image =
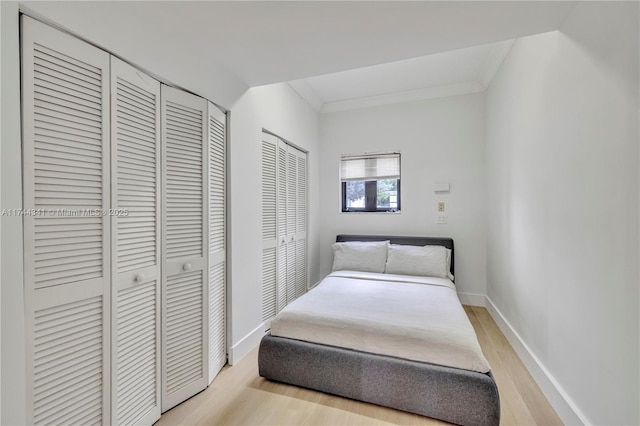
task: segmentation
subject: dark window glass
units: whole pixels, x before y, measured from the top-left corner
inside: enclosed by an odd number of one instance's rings
[[[350,181],[342,182],[342,212],[379,212],[400,211],[401,206],[400,201],[400,179],[381,179],[379,180],[357,181]]]

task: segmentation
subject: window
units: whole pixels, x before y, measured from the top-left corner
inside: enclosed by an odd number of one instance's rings
[[[400,153],[384,153],[382,154],[347,155],[341,157],[340,179],[341,179],[342,212],[393,212],[400,211],[401,205],[400,188]]]

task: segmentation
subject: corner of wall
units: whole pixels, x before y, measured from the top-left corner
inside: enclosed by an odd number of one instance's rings
[[[487,299],[486,295],[482,294],[468,293],[458,293],[459,301],[464,305],[480,307],[487,307]]]
[[[230,192],[243,196],[232,196],[230,204],[231,230],[231,275],[230,289],[231,305],[229,309],[231,316],[230,320],[229,363],[234,365],[257,345],[264,334],[261,307],[262,251],[261,214],[261,140],[263,128],[279,135],[301,148],[310,152],[308,177],[310,221],[315,220],[313,216],[318,209],[318,200],[314,197],[319,180],[317,162],[319,148],[318,131],[319,115],[286,82],[250,88],[232,107],[230,151]],[[308,258],[313,260],[317,252],[319,233],[317,226],[310,222],[308,238]],[[314,262],[309,263],[309,282],[316,280]]]
[[[259,326],[242,338],[234,345],[229,348],[228,358],[228,362],[231,366],[237,363],[258,345],[265,333],[265,324],[261,323]]]

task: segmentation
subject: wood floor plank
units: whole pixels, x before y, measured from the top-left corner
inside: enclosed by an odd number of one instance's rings
[[[257,347],[233,367],[226,366],[207,389],[164,414],[157,422],[157,426],[172,425],[303,425],[318,426],[418,425],[439,426],[447,423],[417,415],[266,380],[257,375]],[[501,401],[501,425],[562,425],[561,421],[519,358],[485,308],[465,306],[465,310],[475,330],[484,353],[491,366],[499,390]]]

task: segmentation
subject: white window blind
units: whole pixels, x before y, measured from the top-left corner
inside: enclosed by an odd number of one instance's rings
[[[383,153],[381,154],[359,155],[345,155],[341,156],[341,174],[340,172],[341,181],[365,181],[385,179],[400,179],[400,153]]]

